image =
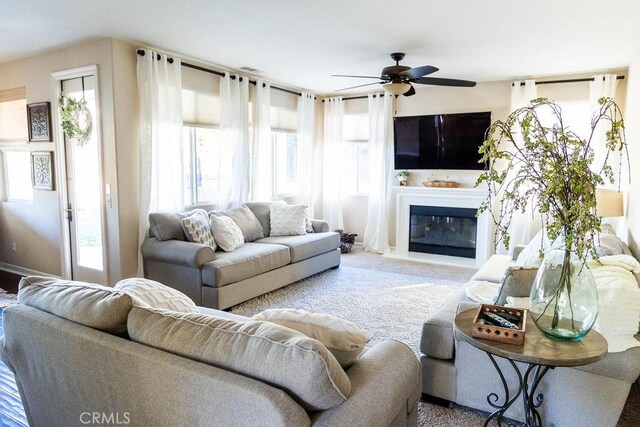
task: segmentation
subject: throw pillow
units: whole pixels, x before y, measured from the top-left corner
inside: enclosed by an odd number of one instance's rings
[[[560,237],[553,242],[552,243],[543,231],[541,229],[519,254],[516,261],[516,265],[529,266],[534,266],[539,267],[543,261],[540,257],[540,251],[546,252],[548,250],[557,245],[560,246],[562,238]]]
[[[150,213],[149,217],[150,235],[162,241],[171,240],[187,241],[181,220],[187,215],[182,213]]]
[[[370,338],[367,332],[360,329],[353,323],[328,314],[312,313],[295,309],[268,309],[254,316],[253,320],[262,320],[272,322],[296,330],[311,338],[316,339],[326,346],[343,368],[347,368],[355,363],[358,357],[363,351]]]
[[[268,322],[258,321],[239,321],[210,315],[179,313],[154,308],[133,307],[127,325],[131,340],[258,380],[283,390],[308,411],[313,411],[329,409],[346,401],[351,391],[351,384],[348,376],[323,344],[294,330]]]
[[[130,278],[119,281],[114,287],[114,289],[120,290],[142,301],[151,307],[185,313],[199,313],[196,305],[188,296],[177,290],[150,279],[138,278]]]
[[[197,209],[189,216],[181,220],[184,228],[185,233],[189,241],[206,245],[212,247],[215,252],[217,247],[216,242],[211,230],[207,213],[201,209]]]
[[[215,240],[221,249],[226,252],[230,252],[242,246],[244,242],[243,233],[237,224],[229,216],[219,216],[211,215],[210,222],[211,220],[211,230]]]
[[[255,214],[245,205],[223,211],[212,211],[210,215],[219,216],[225,216],[229,217],[238,225],[242,232],[245,242],[251,242],[264,237],[263,228]]]
[[[516,266],[507,268],[501,282],[500,288],[496,299],[494,303],[496,305],[506,305],[508,297],[515,297],[519,298],[524,297],[529,297],[534,280],[538,271],[538,267],[534,266]]]
[[[287,205],[273,204],[270,209],[270,236],[283,236],[306,235],[306,229],[307,207],[304,205]]]
[[[307,205],[306,215],[307,214],[305,221],[306,223],[306,232],[309,233],[314,233],[313,224],[311,218],[310,211]]]
[[[118,335],[126,335],[127,329],[127,318],[136,301],[131,295],[113,288],[95,284],[51,278],[31,276],[22,278],[19,285],[18,299],[19,303],[44,311],[79,324],[105,332]]]

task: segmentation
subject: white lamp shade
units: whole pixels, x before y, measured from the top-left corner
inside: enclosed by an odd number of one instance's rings
[[[619,217],[624,216],[624,200],[623,193],[615,190],[605,189],[596,189],[596,214],[600,217]]]
[[[403,94],[408,91],[411,87],[411,85],[407,83],[388,83],[383,85],[383,89],[393,95],[398,96]]]

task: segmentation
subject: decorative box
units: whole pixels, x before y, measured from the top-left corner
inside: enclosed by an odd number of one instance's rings
[[[486,304],[482,304],[478,309],[472,325],[472,337],[504,342],[509,344],[523,345],[525,340],[527,310]],[[485,320],[485,316],[490,313],[496,315],[516,326],[516,328],[505,327],[490,323],[489,321]],[[505,319],[500,316],[505,314]]]

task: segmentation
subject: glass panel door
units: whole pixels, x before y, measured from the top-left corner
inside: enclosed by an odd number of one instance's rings
[[[99,133],[97,127],[96,81],[94,75],[62,81],[63,97],[85,102],[88,114],[79,113],[77,120],[80,127],[85,128],[90,119],[92,131],[88,138],[70,138],[65,135],[67,186],[69,205],[67,209],[71,241],[72,273],[73,279],[106,284],[104,235]]]

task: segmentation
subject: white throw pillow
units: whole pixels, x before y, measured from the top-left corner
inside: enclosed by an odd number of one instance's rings
[[[270,207],[270,236],[283,236],[306,235],[307,206],[303,205],[285,205],[275,204]]]
[[[210,226],[208,214],[203,209],[197,209],[189,216],[182,219],[182,225],[186,236],[189,241],[206,245],[212,247],[215,252],[217,248],[216,242],[212,234]]]
[[[554,242],[551,242],[546,234],[541,229],[519,254],[516,261],[516,265],[527,266],[534,266],[539,267],[543,261],[540,257],[540,250],[545,252],[553,248],[560,248],[562,243],[562,237],[558,237]]]
[[[244,244],[244,237],[242,231],[232,218],[225,216],[219,216],[211,215],[210,222],[211,220],[211,229],[215,240],[219,247],[226,252],[232,251],[240,247]]]
[[[153,308],[164,309],[184,313],[200,313],[196,305],[188,296],[177,290],[152,280],[141,278],[130,278],[119,281],[114,287],[114,289],[123,291],[129,295],[140,300]]]
[[[342,367],[346,368],[352,365],[363,351],[370,338],[367,332],[360,329],[353,323],[328,314],[312,313],[295,309],[268,309],[254,316],[253,319],[268,321],[293,329],[321,342],[331,352]]]

